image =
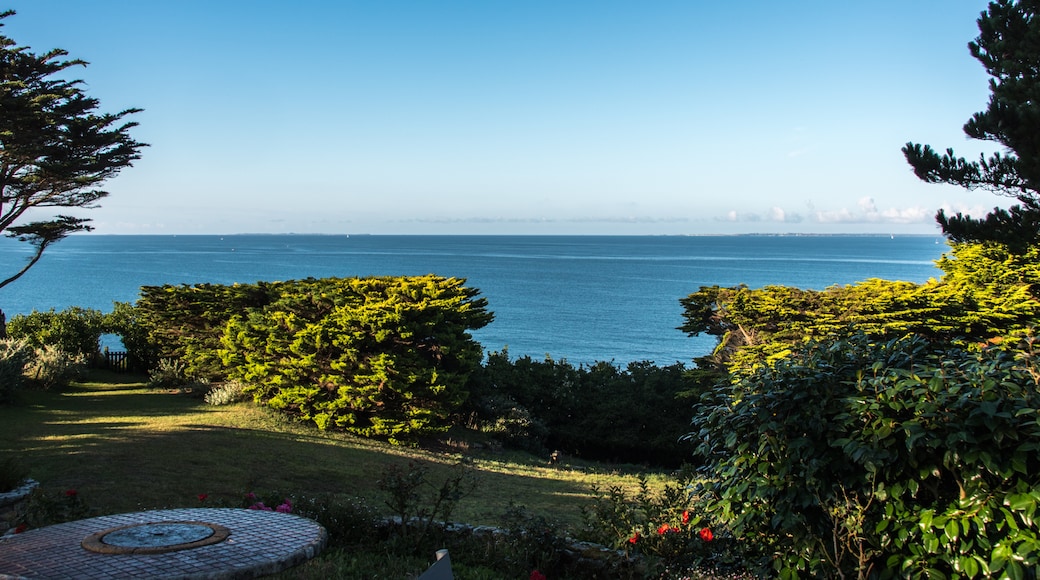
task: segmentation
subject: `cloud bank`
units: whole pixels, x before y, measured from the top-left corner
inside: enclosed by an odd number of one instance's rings
[[[937,208],[919,206],[879,208],[873,197],[862,197],[854,208],[842,208],[830,210],[818,210],[810,206],[806,212],[792,212],[776,206],[760,212],[741,212],[734,210],[729,211],[722,220],[730,222],[760,222],[793,224],[808,223],[833,225],[834,224],[933,224]],[[944,204],[942,208],[947,213],[965,213],[978,216],[984,215],[988,211],[980,206],[968,206],[961,204]]]

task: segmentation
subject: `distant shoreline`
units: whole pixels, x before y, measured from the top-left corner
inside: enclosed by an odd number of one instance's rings
[[[872,233],[767,233],[701,234],[479,234],[382,234],[360,233],[306,233],[288,232],[282,233],[245,232],[239,233],[204,234],[147,233],[75,233],[68,237],[234,237],[238,236],[301,237],[402,237],[475,238],[479,237],[494,238],[678,238],[689,237],[712,238],[747,237],[842,237],[875,238],[880,237],[903,238],[930,238],[943,239],[942,234]]]

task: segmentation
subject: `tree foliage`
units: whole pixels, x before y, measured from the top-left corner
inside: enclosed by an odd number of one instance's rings
[[[150,340],[148,331],[141,321],[142,310],[135,308],[133,304],[125,302],[114,302],[112,311],[104,315],[104,328],[105,332],[118,335],[128,357],[127,367],[131,370],[141,372],[152,368],[158,359],[158,350]]]
[[[465,385],[469,375],[480,362],[483,350],[467,331],[481,328],[493,320],[477,290],[465,287],[462,279],[428,276],[309,280],[271,285],[273,295],[270,304],[234,315],[226,325],[219,353],[230,378],[243,381],[258,401],[315,424],[322,429],[337,428],[367,436],[382,436],[394,441],[446,429],[449,418],[467,397]]]
[[[708,483],[699,493],[700,509],[712,520],[726,522],[737,536],[782,577],[965,577],[994,576],[1021,577],[1040,563],[1040,532],[1033,520],[1038,500],[1040,424],[1037,420],[1040,375],[1031,332],[1040,314],[1040,247],[1017,249],[994,243],[955,243],[937,263],[945,275],[922,284],[876,280],[814,292],[784,287],[704,288],[685,299],[685,330],[719,336],[719,349],[698,363],[721,370],[719,384],[699,401],[692,432]]]
[[[227,324],[234,316],[266,306],[276,298],[279,283],[258,282],[254,284],[217,285],[213,284],[149,286],[141,287],[139,298],[135,304],[133,314],[121,312],[120,317],[127,321],[133,320],[147,337],[147,348],[141,341],[135,342],[137,349],[159,359],[175,359],[183,362],[187,373],[193,377],[217,380],[224,378],[227,372],[217,353]]]
[[[13,317],[7,324],[7,333],[11,338],[24,340],[27,344],[36,349],[52,347],[61,352],[80,357],[89,362],[98,354],[100,338],[105,330],[105,317],[100,311],[78,307],[71,307],[60,312],[53,309],[44,312],[34,311],[28,315],[20,314]]]
[[[919,336],[880,342],[858,334],[846,340],[810,343],[790,356],[723,384],[702,399],[694,420],[698,455],[704,459],[706,483],[696,494],[703,514],[728,524],[733,533],[761,557],[762,568],[772,567],[782,577],[998,577],[1017,578],[1040,563],[1040,534],[1034,520],[1040,496],[1040,381],[1040,372],[1031,341],[1020,348],[989,347],[979,352],[939,346]]]
[[[471,397],[467,405],[484,431],[510,445],[541,453],[553,450],[587,459],[676,467],[688,460],[689,447],[678,440],[687,429],[692,401],[704,386],[681,364],[659,367],[647,361],[633,362],[624,367],[603,361],[586,366],[549,358],[539,361],[526,356],[511,360],[505,351],[490,354],[484,364],[474,372],[470,382]]]
[[[954,242],[985,241],[999,242],[1019,252],[1040,242],[1040,65],[1040,19],[1036,13],[1040,5],[1036,0],[995,0],[978,18],[979,36],[969,44],[970,53],[982,64],[989,75],[991,96],[986,110],[975,114],[962,128],[968,137],[1000,144],[1005,150],[972,162],[955,155],[951,148],[941,155],[927,145],[908,143],[902,150],[917,177],[927,182],[952,184],[971,189],[984,189],[1016,199],[1019,203],[1008,209],[996,208],[984,218],[977,219],[959,213],[949,217],[941,209],[936,218],[948,238]]]
[[[960,340],[981,342],[1018,333],[1034,325],[1040,314],[1040,253],[1036,246],[1018,254],[1001,245],[977,243],[952,245],[951,251],[936,263],[944,272],[944,277],[921,284],[873,279],[853,285],[831,287],[821,291],[770,285],[756,290],[743,286],[727,288],[704,287],[680,301],[684,307],[682,330],[694,335],[704,333],[720,338],[713,355],[699,361],[705,366],[734,369],[750,367],[782,358],[807,340],[845,337],[857,331],[877,338],[893,338],[913,334],[941,342]]]
[[[58,48],[41,54],[31,52],[28,47],[20,47],[10,38],[0,35],[0,231],[29,244],[34,250],[26,266],[0,282],[2,287],[16,280],[38,261],[47,247],[72,233],[91,230],[88,219],[66,215],[38,221],[26,222],[21,221],[41,208],[90,208],[107,195],[100,185],[139,158],[139,151],[144,145],[131,138],[128,131],[137,124],[124,119],[140,109],[128,109],[115,114],[98,112],[99,100],[86,96],[79,80],[57,79],[53,76],[87,63],[81,60],[62,60],[68,53]],[[0,22],[12,15],[13,11],[0,12]]]
[[[465,286],[465,280],[430,275],[409,277],[333,278],[249,284],[143,287],[131,324],[147,333],[147,347],[140,346],[158,359],[176,359],[190,378],[241,380],[257,401],[326,429],[341,429],[368,436],[384,436],[394,441],[443,429],[466,397],[465,382],[484,354],[468,332],[483,327],[493,319],[478,291]]]

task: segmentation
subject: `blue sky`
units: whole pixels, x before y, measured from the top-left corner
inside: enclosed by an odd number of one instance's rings
[[[82,0],[7,0],[19,14],[7,19],[1,33],[39,52],[58,47],[92,64],[74,71],[106,112],[140,106],[134,137],[151,145],[135,165],[106,184],[112,195],[88,213],[99,233],[194,233],[558,234],[935,233],[934,213],[939,207],[978,215],[1007,199],[917,181],[899,151],[910,140],[974,158],[994,145],[966,140],[960,126],[988,101],[987,75],[966,50],[985,0],[769,1],[410,1]]]

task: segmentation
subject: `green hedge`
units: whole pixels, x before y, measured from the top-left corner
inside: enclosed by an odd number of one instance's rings
[[[879,343],[861,335],[846,340],[812,343],[788,357],[716,387],[698,406],[691,436],[704,463],[705,485],[697,492],[701,512],[727,524],[744,545],[757,549],[760,564],[788,578],[861,574],[885,577],[1022,577],[1040,566],[1040,536],[1035,518],[1040,493],[1040,371],[1030,343],[1017,347],[989,347],[978,352],[937,346],[918,336]]]
[[[474,373],[470,388],[472,393],[469,407],[485,431],[512,446],[543,453],[553,450],[588,459],[675,467],[689,460],[691,447],[679,440],[688,429],[694,395],[706,386],[681,364],[659,367],[649,362],[633,362],[624,367],[607,362],[576,366],[548,358],[539,362],[525,356],[511,361],[507,352],[491,353],[484,365]]]

